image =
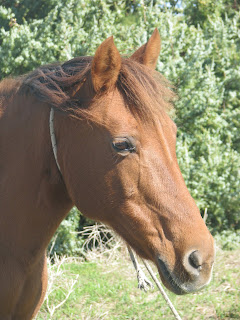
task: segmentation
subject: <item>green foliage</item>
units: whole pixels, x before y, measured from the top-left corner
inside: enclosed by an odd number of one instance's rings
[[[222,249],[227,250],[232,250],[239,249],[240,247],[240,230],[234,232],[229,230],[225,230],[220,233],[216,234],[215,237],[214,237],[217,244],[218,245],[220,245]]]
[[[183,12],[189,25],[197,26],[198,25],[203,26],[209,18],[216,18],[221,17],[224,19],[226,15],[230,17],[234,17],[235,13],[240,10],[240,0],[217,0],[219,1],[211,0],[183,0],[182,3],[184,9]]]
[[[1,2],[0,0],[0,5],[2,4],[5,8],[10,9],[11,9],[18,22],[19,23],[21,24],[25,21],[30,21],[33,19],[39,19],[43,18],[57,5],[58,1],[56,0],[41,0],[37,1],[25,0],[24,1],[20,0],[2,0]]]
[[[229,228],[238,229],[240,225],[240,140],[239,135],[240,121],[240,22],[239,1],[187,0],[180,1],[174,0],[167,2],[160,0],[144,2],[140,0],[131,1],[91,0],[82,1],[72,0],[40,0],[33,4],[28,0],[1,0],[0,5],[0,78],[25,73],[40,65],[57,61],[64,61],[76,56],[94,54],[97,46],[107,37],[113,34],[118,48],[122,53],[130,53],[145,42],[156,26],[160,30],[162,41],[162,50],[157,69],[175,84],[180,98],[176,105],[176,119],[178,130],[177,155],[187,186],[200,207],[201,212],[208,208],[208,221],[213,230],[218,231]],[[65,231],[69,228],[70,218],[66,222]],[[74,221],[73,229],[77,226]]]
[[[49,245],[48,250],[48,254],[52,257],[55,253],[59,256],[66,255],[78,256],[83,254],[82,249],[83,239],[78,236],[79,223],[80,219],[80,214],[78,210],[74,207],[70,212],[66,219],[62,222],[60,226],[57,230]]]
[[[73,207],[66,218],[62,222],[56,232],[48,246],[48,256],[54,259],[54,255],[60,256],[64,256],[68,255],[73,256],[85,256],[83,245],[86,237],[80,236],[80,232],[86,227],[93,225],[95,222],[83,216],[76,207]]]

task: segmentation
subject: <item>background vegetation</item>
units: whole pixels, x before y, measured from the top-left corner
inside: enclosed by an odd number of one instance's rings
[[[56,61],[64,61],[80,55],[92,55],[100,43],[108,36],[114,35],[116,45],[123,54],[131,53],[148,39],[156,26],[160,30],[162,41],[162,49],[157,69],[175,85],[180,99],[176,104],[175,120],[178,126],[177,155],[186,182],[202,213],[207,207],[209,225],[215,233],[227,229],[238,230],[240,226],[240,137],[239,133],[240,117],[240,0],[172,0],[168,1],[132,0],[127,1],[117,0],[87,0],[83,1],[71,0],[0,0],[0,79],[25,73],[41,65]],[[92,222],[80,217],[75,208],[61,226],[58,238],[52,243],[53,251],[62,254],[79,254],[81,241],[76,233],[82,226]]]

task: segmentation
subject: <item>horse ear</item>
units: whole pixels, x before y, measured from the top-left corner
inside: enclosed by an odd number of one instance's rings
[[[134,60],[149,67],[150,68],[155,70],[156,66],[161,47],[161,41],[159,32],[157,28],[156,28],[147,43],[141,46],[130,58]]]
[[[114,43],[112,35],[104,41],[97,49],[93,59],[92,64],[91,72],[93,85],[96,92],[97,92],[104,87],[106,89],[112,86],[116,83],[120,71],[121,65],[121,57]]]

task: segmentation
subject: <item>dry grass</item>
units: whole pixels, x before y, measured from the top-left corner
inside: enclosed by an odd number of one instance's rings
[[[125,319],[138,320],[152,320],[165,319],[170,320],[174,318],[160,294],[156,288],[145,294],[137,289],[136,273],[131,263],[125,246],[119,238],[112,235],[110,230],[101,225],[84,229],[84,234],[89,236],[85,243],[86,248],[92,249],[87,253],[87,262],[71,258],[55,259],[55,264],[49,266],[49,288],[44,304],[36,320],[74,320],[78,319],[87,320],[105,319],[110,320],[121,320]],[[174,305],[180,314],[183,320],[206,320],[215,319],[219,320],[240,319],[240,294],[239,290],[240,282],[240,249],[233,251],[224,251],[218,248],[217,252],[213,278],[210,286],[196,294],[184,296],[176,296],[170,293],[169,295]],[[105,240],[101,243],[101,234],[105,234]]]
[[[84,230],[80,233],[83,237],[87,237],[82,247],[85,249],[86,253],[85,257],[87,261],[112,261],[112,262],[121,258],[122,249],[125,247],[122,239],[108,227],[102,224],[97,223],[91,226],[84,227]]]

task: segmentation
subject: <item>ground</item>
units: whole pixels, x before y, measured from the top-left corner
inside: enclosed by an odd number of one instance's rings
[[[156,288],[146,293],[137,289],[136,275],[133,267],[124,250],[118,255],[110,258],[102,256],[87,262],[70,259],[58,260],[55,265],[50,267],[50,279],[48,295],[36,319],[39,320],[75,320],[79,319],[84,320],[131,320],[140,320],[175,319],[160,293]],[[224,251],[218,248],[212,282],[209,286],[198,293],[184,296],[176,296],[166,290],[175,307],[183,320],[218,319],[240,319],[240,249],[229,251]]]

